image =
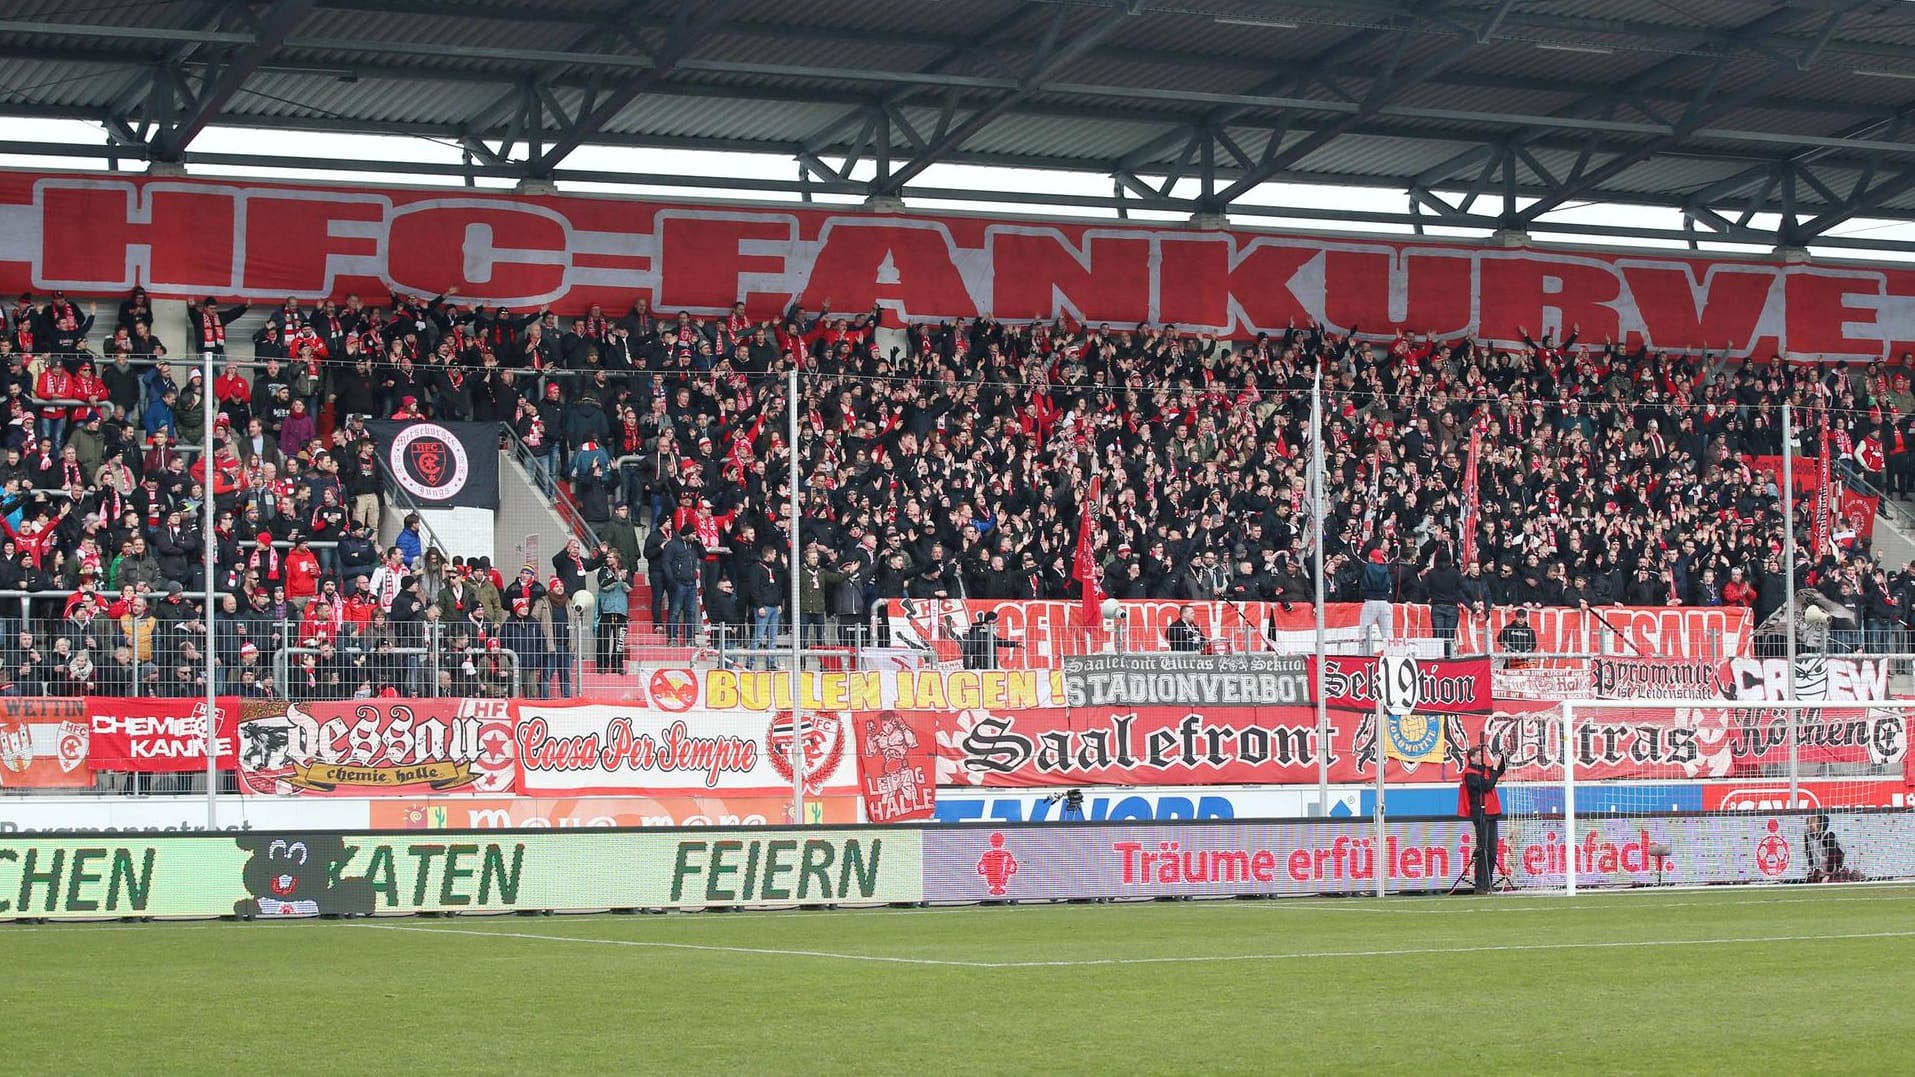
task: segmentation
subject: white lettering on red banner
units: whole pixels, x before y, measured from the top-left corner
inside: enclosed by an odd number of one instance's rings
[[[643,294],[659,309],[718,313],[740,298],[754,311],[782,310],[788,304],[862,311],[879,304],[903,319],[1078,317],[1090,321],[1168,323],[1194,330],[1248,333],[1314,321],[1388,335],[1398,328],[1515,341],[1523,327],[1579,325],[1586,340],[1635,338],[1662,347],[1724,346],[1759,355],[1889,358],[1915,347],[1915,272],[1895,267],[1801,266],[1650,254],[1491,249],[1421,242],[1183,230],[1131,224],[1037,223],[796,210],[687,207],[614,198],[307,186],[266,182],[20,173],[0,178],[0,288],[115,293],[141,284],[158,297],[336,298],[350,291],[437,294],[455,285],[463,296],[516,306],[601,304],[618,311]]]

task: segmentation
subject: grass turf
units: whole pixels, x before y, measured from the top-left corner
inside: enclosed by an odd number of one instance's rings
[[[1915,980],[1915,888],[1784,888],[1542,897],[1352,899],[645,916],[497,917],[249,924],[0,925],[0,1010],[10,1031],[3,1070],[31,1074],[444,1072],[449,1073],[1229,1073],[1427,1071],[1489,1073],[1907,1072],[1909,1000]]]

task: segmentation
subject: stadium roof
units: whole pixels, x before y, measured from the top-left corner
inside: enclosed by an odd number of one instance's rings
[[[873,197],[963,198],[1203,213],[1297,215],[1270,205],[1259,185],[1275,181],[1390,187],[1406,193],[1404,213],[1336,213],[1360,221],[1548,231],[1552,212],[1586,201],[1678,207],[1688,238],[1783,245],[1877,245],[1826,233],[1851,217],[1915,221],[1915,4],[1905,0],[866,0],[293,0],[269,4],[196,0],[103,4],[94,0],[0,0],[0,114],[102,122],[109,145],[0,143],[0,153],[340,170],[335,158],[194,152],[194,139],[209,126],[402,134],[444,139],[465,149],[466,163],[360,162],[353,169],[536,180],[612,181]],[[566,167],[576,149],[595,145],[769,152],[796,162],[790,180],[617,174]],[[926,169],[940,162],[1030,167],[1107,175],[1111,194],[1090,196],[927,187]],[[1620,226],[1575,229],[1622,236],[1645,233]]]

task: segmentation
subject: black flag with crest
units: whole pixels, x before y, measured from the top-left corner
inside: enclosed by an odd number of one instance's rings
[[[369,421],[364,424],[377,443],[379,460],[390,482],[402,489],[422,507],[467,507],[496,509],[498,505],[498,424],[494,422],[443,422],[423,421]]]

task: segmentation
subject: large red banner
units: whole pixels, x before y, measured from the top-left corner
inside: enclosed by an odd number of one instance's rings
[[[1641,252],[1480,248],[1454,243],[1191,230],[1181,226],[888,215],[791,207],[705,207],[614,198],[124,176],[11,173],[0,177],[0,291],[122,292],[137,283],[166,298],[379,295],[389,289],[433,295],[455,287],[465,296],[523,308],[547,303],[575,311],[597,302],[616,314],[642,294],[658,309],[717,313],[742,298],[753,312],[781,311],[791,303],[859,312],[880,304],[907,320],[1048,317],[1068,311],[1088,321],[1171,323],[1186,329],[1246,333],[1314,322],[1389,336],[1397,328],[1514,342],[1525,327],[1580,325],[1584,341],[1639,339],[1657,347],[1726,347],[1742,354],[1887,359],[1915,347],[1915,271],[1889,266],[1795,265]]]
[[[205,699],[86,697],[85,702],[90,732],[89,764],[94,770],[139,772],[201,772],[206,768],[207,706]],[[230,770],[236,766],[235,719],[239,701],[233,696],[218,699],[216,767]]]
[[[1327,741],[1320,740],[1313,708],[1278,706],[1250,711],[1177,708],[963,711],[937,717],[940,784],[997,786],[1307,784],[1318,781],[1326,750],[1328,780],[1333,783],[1367,783],[1375,780],[1376,728],[1372,712],[1329,712]],[[1763,777],[1787,772],[1789,718],[1773,709],[1676,703],[1578,712],[1572,738],[1578,782],[1646,778],[1666,781]],[[1389,760],[1386,779],[1393,784],[1454,782],[1467,748],[1482,743],[1509,759],[1511,781],[1562,783],[1564,757],[1561,707],[1539,704],[1502,704],[1490,714],[1444,716],[1445,759],[1433,765]],[[1895,772],[1907,757],[1908,738],[1901,711],[1830,708],[1796,713],[1797,754],[1804,766],[1840,765]]]
[[[867,823],[891,823],[932,818],[935,811],[937,721],[928,715],[887,710],[856,715],[860,779]]]
[[[891,628],[899,642],[929,645],[947,662],[960,659],[957,637],[986,611],[999,614],[998,633],[1020,646],[999,651],[1000,663],[1011,669],[1057,669],[1060,657],[1085,653],[1108,642],[1123,651],[1149,652],[1167,650],[1166,631],[1186,606],[1191,609],[1200,630],[1223,650],[1274,650],[1304,654],[1315,647],[1314,609],[1297,603],[1287,610],[1275,602],[1185,602],[1166,600],[1123,600],[1115,641],[1105,641],[1087,632],[1079,602],[1006,600],[907,601],[896,604]],[[1751,611],[1741,607],[1609,607],[1598,609],[1546,608],[1531,611],[1530,624],[1544,653],[1646,655],[1699,659],[1747,655],[1753,628]],[[1515,615],[1512,609],[1496,608],[1485,619],[1463,612],[1457,646],[1460,654],[1481,654]],[[1361,604],[1332,603],[1325,606],[1326,626],[1331,642],[1356,640]],[[1393,606],[1395,637],[1432,638],[1428,606],[1400,603]]]

